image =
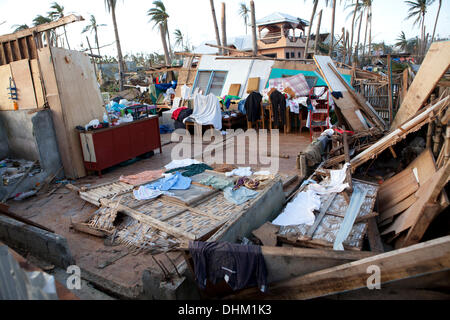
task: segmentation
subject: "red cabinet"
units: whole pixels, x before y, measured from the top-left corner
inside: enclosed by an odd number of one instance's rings
[[[105,169],[157,149],[162,153],[162,149],[159,128],[158,116],[153,117],[118,126],[94,131],[84,132],[80,132],[80,140],[83,152],[84,162],[86,169],[92,171],[98,171],[101,175],[101,170]]]

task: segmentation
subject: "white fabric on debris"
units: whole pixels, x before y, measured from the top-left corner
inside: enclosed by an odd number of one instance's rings
[[[259,176],[267,176],[271,175],[271,172],[269,171],[260,171],[256,172],[252,175]]]
[[[330,174],[330,177],[326,183],[321,185],[315,183],[311,183],[307,186],[305,191],[299,193],[296,198],[287,205],[285,209],[272,223],[276,225],[285,226],[298,225],[302,224],[313,225],[315,220],[314,210],[320,210],[321,202],[320,194],[340,193],[349,187],[348,183],[344,183],[346,176],[346,171],[349,165],[347,162],[341,170],[329,170]]]
[[[249,177],[253,175],[253,172],[251,171],[251,167],[241,167],[237,169],[234,169],[233,171],[225,173],[226,176],[229,177],[234,176],[245,177]]]
[[[203,125],[213,125],[215,129],[220,130],[222,129],[222,113],[219,99],[215,95],[211,94],[204,96],[199,94],[195,96],[194,103],[194,110],[192,115],[184,120],[193,120],[197,123]]]
[[[327,184],[320,185],[318,184],[312,184],[307,187],[311,190],[319,194],[339,193],[343,191],[349,187],[348,183],[344,183],[346,176],[346,172],[349,165],[347,162],[341,170],[329,170],[330,173],[330,177]]]
[[[184,100],[188,100],[190,98],[190,94],[191,88],[189,87],[185,84],[184,84],[181,89],[181,98]]]
[[[302,225],[300,224],[313,225],[315,220],[314,210],[319,210],[321,205],[320,197],[314,191],[308,190],[308,191],[299,193],[294,200],[289,203],[288,204],[285,209],[272,223],[276,225],[283,226]]]
[[[175,169],[189,166],[195,164],[200,164],[201,162],[197,160],[193,159],[183,159],[179,160],[174,160],[165,166],[165,169],[169,171]]]

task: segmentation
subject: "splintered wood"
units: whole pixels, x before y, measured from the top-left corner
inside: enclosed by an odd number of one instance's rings
[[[332,248],[346,213],[349,204],[346,202],[345,198],[342,194],[338,194],[332,201],[324,216],[310,238],[309,236],[310,226],[305,225],[281,227],[277,237],[283,242],[303,247],[318,248]],[[361,251],[364,238],[366,234],[368,225],[367,220],[374,217],[373,212],[378,190],[378,186],[373,184],[357,180],[353,180],[353,186],[355,190],[368,190],[368,193],[364,201],[355,223],[349,236],[344,242],[344,248],[347,250],[354,250]],[[321,197],[321,204],[326,203],[329,197],[335,194],[328,194]]]

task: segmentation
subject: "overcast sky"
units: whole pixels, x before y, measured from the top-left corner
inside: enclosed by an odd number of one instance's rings
[[[148,23],[147,11],[152,7],[152,0],[118,0],[117,16],[120,38],[124,54],[142,52],[149,53],[162,51],[158,29],[153,29],[153,25]],[[174,40],[173,31],[178,28],[189,38],[192,44],[197,45],[207,40],[214,40],[215,37],[210,9],[209,0],[164,0],[169,16],[169,25],[173,44]],[[401,31],[405,31],[407,38],[416,37],[419,33],[419,26],[413,26],[412,21],[405,21],[407,14],[408,7],[403,0],[373,0],[373,41],[393,44]],[[83,16],[87,20],[66,26],[72,48],[81,49],[81,42],[87,48],[85,34],[80,34],[91,14],[95,15],[99,24],[108,24],[99,31],[100,47],[114,42],[114,36],[111,17],[106,11],[103,0],[61,0],[57,2],[65,7],[66,14],[75,13]],[[45,15],[48,11],[52,1],[46,0],[0,0],[0,24],[5,21],[0,27],[0,34],[12,33],[13,25],[26,24],[31,25],[34,17],[39,14]],[[255,0],[256,12],[256,18],[259,19],[274,12],[281,12],[296,16],[309,21],[312,9],[312,0]],[[238,14],[239,3],[244,0],[225,0],[227,11],[227,32],[228,38],[245,34],[245,27],[242,19]],[[437,29],[437,34],[442,37],[450,37],[450,0],[444,0]],[[336,20],[336,34],[340,35],[343,27],[349,28],[351,24],[351,17],[347,19],[349,12],[344,10],[344,1],[338,1]],[[325,0],[319,0],[319,7],[324,9],[321,32],[331,31],[331,8],[325,8]],[[432,33],[438,4],[436,0],[427,13],[426,22],[427,32]],[[102,49],[102,54],[116,55],[115,46],[109,46]],[[216,13],[220,22],[221,1],[216,1]],[[89,34],[91,44],[94,44],[93,35]],[[313,32],[317,29],[313,25]]]

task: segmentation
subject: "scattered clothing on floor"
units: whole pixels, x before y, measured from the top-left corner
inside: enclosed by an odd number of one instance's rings
[[[215,164],[214,166],[213,164],[214,170],[214,171],[218,172],[223,173],[229,172],[235,169],[237,169],[237,167],[233,165],[225,164]]]
[[[229,177],[234,176],[245,177],[252,176],[253,174],[252,170],[251,172],[251,167],[240,167],[236,169],[235,169],[230,172],[225,173],[226,176]]]
[[[182,176],[179,172],[175,172],[174,174],[169,174],[165,175],[165,177],[151,184],[147,185],[149,188],[162,191],[177,190],[186,190],[190,188],[192,181],[190,178]]]
[[[201,162],[197,160],[193,159],[182,159],[180,160],[174,160],[165,166],[166,170],[172,170],[178,168],[186,167],[191,165],[194,164],[200,164]]]
[[[245,104],[245,113],[249,122],[255,122],[261,119],[261,109],[262,95],[258,92],[255,91],[250,94],[247,98]]]
[[[225,179],[215,176],[209,176],[209,177],[201,181],[200,180],[200,184],[207,185],[205,186],[210,186],[217,190],[224,190],[225,188],[232,187],[234,184],[233,180]]]
[[[135,186],[144,184],[153,181],[162,177],[163,171],[161,170],[157,170],[155,171],[145,171],[135,175],[123,176],[120,177],[119,181],[125,183]]]
[[[172,133],[175,130],[166,125],[160,125],[160,134]]]
[[[343,98],[343,96],[342,92],[338,91],[335,91],[331,93],[334,98],[337,99]]]
[[[269,171],[257,171],[259,172],[255,172],[254,175],[257,176],[270,176],[271,174],[271,172]]]
[[[168,192],[149,188],[150,187],[145,186],[141,186],[138,190],[134,190],[133,193],[135,199],[140,200],[147,200],[154,199],[164,194],[164,195],[173,196],[173,193]]]
[[[201,289],[205,289],[208,280],[214,285],[224,280],[235,291],[256,286],[264,293],[267,288],[267,276],[268,274],[266,264],[260,246],[233,244],[226,242],[195,242],[191,241],[189,244],[189,250],[194,262],[194,271],[196,280],[198,285]]]
[[[237,190],[233,190],[232,186],[224,189],[224,196],[226,200],[237,205],[241,205],[246,202],[254,198],[258,195],[258,192],[256,191],[251,190],[245,187],[241,187]]]
[[[175,171],[177,171],[181,172],[184,177],[191,177],[202,173],[206,171],[207,170],[213,170],[211,167],[205,164],[201,163],[197,164],[193,164],[189,166],[179,168],[167,171],[165,172],[167,173],[171,173]]]

